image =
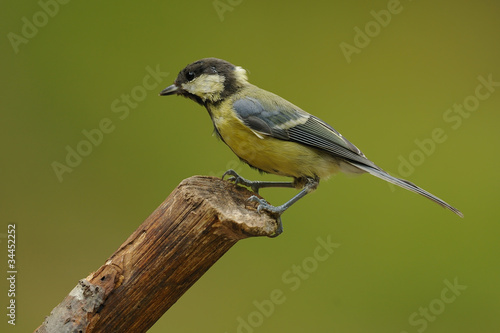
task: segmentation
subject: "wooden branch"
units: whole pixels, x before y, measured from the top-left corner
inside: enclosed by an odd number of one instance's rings
[[[217,178],[196,176],[183,181],[169,196],[142,224],[99,269],[81,281],[34,332],[145,332],[227,251],[239,240],[254,236],[274,236],[277,231],[277,221],[268,215],[256,213],[255,204],[246,201],[253,193],[243,188]]]

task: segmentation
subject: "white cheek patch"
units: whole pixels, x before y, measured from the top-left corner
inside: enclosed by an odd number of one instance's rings
[[[196,95],[203,99],[204,101],[208,99],[212,101],[216,101],[220,99],[220,95],[224,89],[224,85],[225,77],[218,75],[211,75],[203,74],[190,82],[182,84],[182,88],[188,92],[192,94]]]

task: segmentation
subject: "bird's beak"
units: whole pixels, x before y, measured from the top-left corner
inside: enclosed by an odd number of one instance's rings
[[[171,95],[176,93],[177,92],[179,88],[174,84],[171,85],[162,90],[159,94],[161,96]]]

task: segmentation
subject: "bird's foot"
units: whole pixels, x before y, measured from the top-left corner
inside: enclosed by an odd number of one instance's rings
[[[229,181],[233,181],[236,185],[240,184],[247,187],[251,188],[251,189],[254,193],[258,193],[259,190],[261,186],[259,181],[251,181],[244,178],[237,174],[235,170],[229,169],[223,174],[222,179],[223,179],[227,176],[232,176],[228,178]]]
[[[257,212],[262,214],[262,211],[266,211],[270,213],[276,218],[277,223],[277,227],[275,233],[268,237],[276,237],[280,235],[283,231],[283,227],[281,219],[281,214],[288,208],[284,205],[276,207],[271,205],[265,200],[254,195],[246,199],[249,201],[258,202]],[[222,179],[223,179],[227,176],[232,176],[228,178],[229,181],[233,181],[236,185],[240,184],[247,187],[251,188],[253,192],[258,194],[259,188],[264,187],[274,184],[270,182],[252,181],[246,179],[237,174],[234,170],[230,169],[223,174]],[[285,186],[288,187],[288,183],[285,183]]]
[[[287,209],[281,206],[276,207],[271,205],[265,200],[254,195],[246,199],[249,201],[258,203],[257,211],[258,213],[262,213],[262,211],[266,211],[270,213],[272,213],[270,214],[276,217],[277,224],[278,223],[276,231],[271,237],[276,237],[282,233],[283,231],[283,227],[281,219],[281,214]]]
[[[281,206],[277,206],[277,207],[270,204],[265,200],[254,195],[246,199],[249,201],[260,203],[259,204],[256,211],[260,214],[263,210],[269,212],[274,215],[280,216],[286,209],[286,208]]]

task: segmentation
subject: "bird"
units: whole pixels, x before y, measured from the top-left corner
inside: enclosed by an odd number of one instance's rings
[[[294,181],[251,181],[238,175],[234,170],[227,170],[222,177],[230,176],[229,180],[252,189],[256,195],[261,188],[273,187],[294,188],[300,192],[282,205],[274,206],[268,203],[265,199],[253,195],[247,199],[258,203],[257,209],[259,213],[265,211],[278,217],[300,199],[317,188],[321,179],[325,179],[334,174],[341,172],[349,174],[369,174],[393,184],[421,195],[462,217],[463,213],[446,202],[409,181],[392,176],[366,157],[360,150],[326,122],[296,106],[282,97],[251,84],[248,79],[246,70],[227,61],[216,58],[204,58],[188,65],[180,71],[173,84],[162,90],[159,96],[179,95],[190,99],[206,108],[214,126],[214,132],[241,160],[259,171],[292,178]]]

